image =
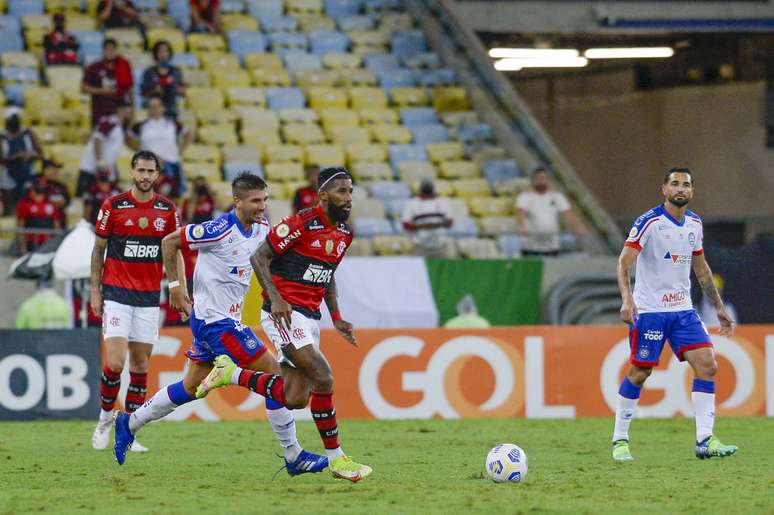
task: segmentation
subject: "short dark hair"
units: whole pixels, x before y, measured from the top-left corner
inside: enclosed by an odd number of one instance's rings
[[[530,172],[530,177],[534,177],[536,174],[540,173],[544,173],[549,174],[549,170],[546,166],[542,165],[540,165],[536,167]]]
[[[113,38],[107,38],[103,40],[102,48],[104,49],[109,45],[111,45],[117,48],[118,46],[117,40]]]
[[[132,157],[131,162],[131,166],[133,170],[139,160],[150,160],[154,161],[156,170],[159,171],[161,170],[161,165],[158,156],[154,153],[148,150],[141,150],[136,152]]]
[[[239,174],[232,182],[232,195],[235,197],[239,197],[244,193],[251,190],[265,190],[267,187],[267,183],[259,175],[246,171]]]
[[[334,181],[331,179],[347,179],[352,180],[352,176],[346,168],[342,167],[326,167],[320,171],[318,179],[318,190],[329,190],[332,186]]]
[[[159,40],[153,45],[152,50],[152,55],[157,63],[159,59],[158,56],[158,52],[162,46],[166,46],[170,53],[170,59],[174,54],[174,50],[171,44],[166,40]]]
[[[694,183],[693,175],[690,169],[685,167],[673,167],[668,170],[664,175],[663,184],[666,184],[669,180],[671,174],[676,173],[683,173],[688,174],[691,178],[691,183]]]
[[[150,100],[156,99],[163,103],[163,96],[159,93],[157,92],[153,92],[146,96],[147,100],[149,104]]]

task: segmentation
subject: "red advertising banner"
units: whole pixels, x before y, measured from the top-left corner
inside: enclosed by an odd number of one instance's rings
[[[322,349],[334,369],[337,413],[343,418],[511,418],[562,418],[612,416],[618,386],[628,366],[629,346],[625,326],[601,326],[571,327],[533,326],[479,330],[362,330],[358,332],[359,347],[353,348],[333,331],[322,331]],[[774,326],[741,326],[731,338],[713,335],[719,370],[716,380],[718,415],[774,416]],[[667,417],[692,414],[690,392],[693,375],[688,364],[678,362],[667,347],[644,389],[637,413],[646,417]],[[206,399],[183,406],[171,416],[179,420],[188,418],[244,420],[265,418],[262,398],[238,387],[230,387],[211,393]],[[185,364],[185,353],[191,339],[188,329],[162,329],[162,341],[156,346],[149,376],[149,393],[180,378]]]

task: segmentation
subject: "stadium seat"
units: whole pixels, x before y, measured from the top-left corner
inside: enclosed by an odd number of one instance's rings
[[[438,124],[438,119],[434,110],[428,107],[416,107],[414,108],[404,108],[400,110],[400,117],[402,124],[407,126],[420,125]]]
[[[407,144],[412,142],[412,132],[405,127],[395,124],[375,124],[368,127],[369,129],[373,140],[379,143],[392,144]]]
[[[474,197],[468,199],[468,205],[471,211],[474,215],[479,217],[498,216],[507,216],[511,214],[513,203],[513,199],[500,197],[501,198],[483,197]]]
[[[362,237],[358,234],[354,240],[351,243],[348,249],[347,254],[349,256],[370,256],[374,253],[373,247],[372,240],[367,238]]]
[[[481,177],[481,173],[475,162],[459,160],[457,161],[444,161],[439,164],[440,176],[447,179],[468,179]]]
[[[389,151],[390,161],[393,167],[397,168],[398,163],[405,161],[412,161],[416,162],[427,161],[427,156],[424,145],[389,145]]]
[[[346,108],[348,105],[348,99],[346,93],[340,89],[329,87],[314,87],[309,89],[308,96],[310,106],[315,109],[330,108]]]
[[[325,136],[319,126],[315,124],[287,124],[282,127],[282,132],[283,138],[286,142],[295,144],[304,145],[321,144],[326,142]]]
[[[205,178],[208,183],[220,183],[223,179],[219,167],[208,163],[192,163],[184,162],[182,168],[188,180],[192,180],[200,176]]]
[[[295,123],[316,124],[319,119],[317,112],[312,109],[302,108],[290,108],[288,109],[282,109],[278,111],[279,118],[282,123]]]
[[[184,53],[177,53],[172,57],[171,62],[172,65],[177,66],[181,68],[191,68],[195,69],[201,67],[198,59],[195,54],[189,53]]]
[[[359,118],[357,112],[353,110],[340,108],[324,108],[318,110],[323,127],[346,126],[359,126]]]
[[[230,13],[221,15],[221,24],[223,32],[230,33],[236,31],[258,31],[259,27],[258,20],[253,17],[238,13]]]
[[[40,81],[40,76],[38,70],[35,68],[19,67],[3,67],[0,71],[0,75],[2,78],[4,84],[19,84],[23,83],[32,84],[38,84]]]
[[[220,167],[222,158],[220,149],[216,146],[200,144],[191,144],[186,146],[183,152],[182,157],[185,162],[200,163],[211,164]]]
[[[307,164],[323,167],[332,166],[344,166],[346,162],[345,154],[342,148],[336,145],[318,144],[305,146],[305,160]]]
[[[392,104],[398,107],[424,106],[429,104],[429,98],[427,92],[424,88],[412,87],[396,87],[391,90],[390,93]]]
[[[454,192],[456,196],[465,198],[491,195],[491,190],[488,183],[485,179],[480,178],[478,179],[461,179],[453,181],[450,181]]]
[[[281,144],[281,140],[277,131],[273,131],[260,127],[242,127],[240,134],[241,143],[252,145],[262,150],[269,146]]]
[[[208,106],[204,106],[194,111],[199,125],[209,125],[230,126],[233,130],[235,127],[237,119],[237,114],[233,111],[220,108],[211,108]]]
[[[212,82],[210,72],[200,69],[183,69],[182,71],[185,84],[190,88],[201,88],[210,89]]]
[[[239,30],[229,32],[227,35],[229,51],[238,56],[243,62],[245,54],[254,53],[261,53],[265,52],[268,44],[266,37],[261,33],[257,31],[250,31]]]
[[[251,52],[245,54],[244,57],[245,66],[249,69],[284,69],[284,64],[281,58],[277,54],[262,52]]]
[[[371,87],[377,84],[376,78],[370,71],[361,69],[354,69],[350,70],[341,70],[341,81],[345,86],[352,87]]]
[[[358,15],[364,3],[362,0],[324,0],[324,10],[327,15],[333,18],[337,18],[345,16],[354,16]]]
[[[264,150],[264,159],[266,163],[282,163],[291,162],[304,163],[304,153],[301,146],[290,144],[289,144],[267,146]]]
[[[57,144],[61,139],[60,132],[60,127],[49,125],[31,125],[30,128],[36,135],[41,143],[45,145]]]
[[[391,69],[389,70],[382,70],[374,73],[377,78],[380,87],[388,91],[394,88],[403,87],[413,87],[416,83],[414,73],[408,70],[402,69]]]
[[[346,34],[336,31],[314,31],[309,34],[309,44],[310,48],[313,53],[321,56],[328,53],[346,53],[349,46],[349,39]]]
[[[470,212],[468,206],[465,199],[452,197],[446,199],[447,204],[451,213],[452,219],[465,218],[470,218]],[[477,235],[478,231],[476,230],[475,234]]]
[[[259,68],[257,69],[251,69],[250,73],[254,83],[256,86],[269,87],[288,87],[291,83],[290,77],[287,71],[282,68],[267,68],[265,69]]]
[[[380,30],[356,30],[347,32],[353,44],[353,52],[358,54],[364,56],[376,53],[383,53],[387,51],[387,46],[389,43],[389,38],[388,34]]]
[[[347,145],[346,150],[348,163],[351,167],[354,163],[365,162],[373,162],[382,163],[387,160],[387,150],[383,145],[371,144],[355,144]],[[392,173],[388,165],[387,169],[390,170],[389,176],[392,177]]]
[[[266,175],[269,181],[289,182],[290,181],[302,181],[304,178],[304,172],[302,164],[298,162],[283,162],[279,163],[270,163],[265,166]]]
[[[361,127],[351,126],[335,125],[326,127],[325,131],[331,141],[341,145],[362,144],[366,144],[370,142],[370,135],[368,131]]]
[[[8,14],[18,17],[30,15],[43,15],[45,10],[45,5],[43,0],[9,0],[8,5]]]
[[[216,89],[193,87],[186,88],[186,100],[189,108],[195,111],[202,108],[217,109],[223,108],[225,105],[225,101],[222,92]]]
[[[356,202],[369,198],[367,189],[357,184],[353,184],[352,199]]]
[[[50,88],[35,87],[25,89],[23,99],[26,115],[28,111],[37,111],[53,109],[60,110],[63,105],[63,97],[61,92]]]
[[[513,216],[502,217],[496,216],[489,216],[480,218],[481,233],[486,236],[499,236],[505,234],[513,234],[517,232],[517,219]]]
[[[387,219],[383,218],[359,217],[361,218],[353,218],[354,222],[353,222],[355,234],[368,238],[381,235],[390,235],[394,233],[393,226]],[[353,212],[358,204],[353,203]]]
[[[318,69],[308,69],[295,72],[294,75],[296,83],[296,86],[306,91],[311,88],[318,87],[331,87],[336,85],[340,82],[338,73],[332,70]]]
[[[405,235],[377,235],[373,237],[373,244],[375,252],[379,255],[385,256],[402,255],[410,255],[413,249],[413,245],[409,236]]]
[[[369,30],[374,28],[374,21],[370,16],[360,15],[356,15],[352,16],[342,16],[337,19],[338,26],[341,31],[347,32],[359,30]]]
[[[283,60],[285,63],[285,67],[290,73],[308,70],[322,70],[322,62],[318,56],[304,51],[293,50],[283,53]]]
[[[500,196],[508,196],[513,197],[526,190],[530,188],[530,182],[529,178],[521,177],[499,181],[493,187],[493,191]]]
[[[414,142],[418,144],[431,144],[442,143],[448,141],[448,132],[446,127],[438,122],[434,124],[422,125],[412,125],[410,128],[410,132],[412,133]]]
[[[444,124],[453,129],[456,130],[459,126],[467,124],[475,124],[480,122],[477,114],[475,111],[457,111],[453,112],[441,113],[441,119]]]
[[[403,199],[409,199],[411,196],[411,192],[409,188],[405,183],[398,181],[376,181],[369,184],[369,188],[373,197],[377,198],[383,201],[394,198]]]
[[[268,88],[266,91],[266,97],[270,109],[274,110],[296,108],[303,108],[305,105],[305,101],[303,93],[298,88]]]
[[[231,54],[219,52],[200,52],[197,54],[202,68],[210,71],[215,75],[224,75],[240,69],[240,63],[237,57]]]
[[[392,34],[390,43],[393,54],[401,58],[411,56],[425,52],[427,49],[427,45],[424,34],[420,31],[414,30],[415,31],[395,32]]]
[[[63,93],[67,92],[76,93],[80,93],[80,89],[83,75],[83,71],[81,68],[69,66],[47,66],[46,71],[47,79],[50,87]]]
[[[264,32],[268,33],[287,32],[297,31],[298,23],[293,17],[281,15],[279,16],[260,16],[259,18],[261,26]]]
[[[251,78],[247,71],[239,69],[217,69],[211,70],[214,78],[213,82],[213,86],[226,94],[230,88],[246,88],[250,86],[251,82]]]
[[[259,18],[268,17],[279,17],[283,15],[284,9],[283,0],[249,0],[246,2],[248,12],[251,16]]]
[[[493,137],[491,126],[485,123],[477,123],[475,124],[464,124],[458,127],[456,131],[456,138],[461,141],[467,143],[476,143],[488,141],[491,141]]]
[[[470,109],[469,101],[465,89],[460,87],[437,87],[434,92],[433,99],[433,106],[437,112],[441,113],[451,111],[466,111]]]
[[[457,241],[457,243],[460,255],[465,258],[483,259],[500,258],[502,257],[495,242],[491,239],[477,238],[462,238]]]
[[[380,18],[380,23],[379,28],[388,33],[411,30],[413,26],[413,21],[410,15],[405,12],[391,12],[383,14]],[[388,3],[392,4],[390,8],[393,11],[403,11],[403,8],[399,4],[401,0],[388,0]]]
[[[396,115],[394,110],[386,108],[364,108],[359,111],[361,119],[364,124],[398,124],[398,116]]]
[[[225,146],[223,147],[222,152],[224,161],[229,162],[252,162],[261,163],[261,153],[254,145],[243,145]]]
[[[156,29],[151,29],[146,32],[148,43],[148,47],[151,48],[159,41],[165,41],[169,43],[175,53],[181,53],[186,51],[186,42],[184,34],[179,29]]]
[[[225,161],[223,167],[223,172],[225,180],[231,182],[241,173],[247,171],[254,173],[262,177],[264,176],[264,171],[260,163],[253,161]]]
[[[24,51],[24,42],[18,33],[0,32],[0,53],[11,52],[20,52]]]
[[[321,31],[336,31],[336,24],[334,20],[323,14],[319,13],[300,13],[293,16],[297,20],[300,30],[308,34],[312,32]]]
[[[447,143],[435,143],[426,145],[428,157],[435,163],[439,163],[445,161],[459,160],[463,158],[464,149],[460,142],[449,142]]]
[[[323,4],[322,0],[286,0],[286,6],[289,13],[297,14],[300,13],[321,13],[323,9]]]
[[[3,68],[11,68],[30,69],[37,70],[40,65],[38,58],[34,54],[26,52],[5,52],[0,58]]]
[[[357,161],[350,165],[351,170],[355,179],[359,181],[372,181],[370,180],[382,181],[391,180],[393,177],[393,172],[387,163],[381,162],[377,162]]]
[[[360,67],[362,63],[362,59],[357,55],[346,53],[327,53],[322,56],[322,61],[325,66],[330,69],[355,69]]]
[[[398,221],[402,216],[406,204],[411,199],[401,198],[388,198],[383,200],[388,217]],[[401,224],[398,224],[394,227],[397,233],[404,232]]]
[[[197,54],[205,52],[219,52],[223,53],[227,51],[226,43],[222,36],[214,34],[192,33],[187,35],[187,45],[189,51]]]
[[[441,64],[438,55],[433,52],[423,52],[415,54],[402,56],[401,61],[404,66],[413,70],[430,70],[439,68]]]
[[[250,87],[232,87],[228,89],[226,94],[229,106],[249,106],[266,107],[266,97],[263,89]]]
[[[377,76],[383,72],[401,70],[400,61],[396,56],[386,52],[384,53],[372,53],[364,57],[364,67]]]
[[[417,83],[423,86],[427,87],[450,86],[457,84],[456,74],[453,69],[443,68],[437,68],[439,69],[425,70],[416,70]]]
[[[296,49],[305,50],[307,47],[307,40],[306,35],[302,32],[275,32],[269,35],[269,43],[274,52],[281,49]]]
[[[278,199],[272,198],[269,203],[268,212],[270,223],[275,224],[287,217],[293,214],[292,203],[290,199]],[[273,193],[273,186],[269,186],[271,187]]]
[[[424,180],[435,180],[437,177],[437,172],[435,167],[432,163],[424,162],[403,161],[398,163],[397,168],[400,179],[408,184],[410,184]]]
[[[490,160],[485,162],[483,166],[483,172],[485,177],[493,187],[500,182],[522,176],[521,172],[515,160],[509,159],[503,160]]]
[[[376,108],[386,108],[388,103],[387,98],[383,90],[379,88],[357,87],[353,87],[349,91],[351,105],[353,109]]]
[[[116,40],[119,50],[123,52],[130,50],[143,50],[145,42],[141,34],[135,29],[106,29],[104,33],[105,40],[111,38]]]
[[[500,251],[504,256],[514,258],[521,257],[521,240],[520,236],[513,234],[499,235],[498,242]]]

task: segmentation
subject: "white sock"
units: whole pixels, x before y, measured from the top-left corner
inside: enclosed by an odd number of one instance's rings
[[[620,440],[629,440],[629,427],[632,419],[635,413],[636,407],[639,399],[630,399],[618,394],[617,396],[615,422],[614,431],[612,441],[614,442]]]
[[[326,454],[330,461],[338,458],[344,455],[344,453],[341,447],[337,447],[336,449],[326,449]]]
[[[696,429],[696,441],[701,442],[705,439],[713,434],[713,430],[715,414],[715,394],[695,391],[693,391],[691,395],[695,415]]]
[[[266,409],[267,417],[272,427],[274,433],[284,450],[284,457],[289,462],[294,462],[302,450],[296,436],[296,426],[294,417],[291,411],[284,407],[276,409]]]
[[[111,421],[114,413],[113,410],[107,411],[101,408],[99,418],[99,422],[103,424],[107,423]]]
[[[239,378],[241,373],[243,369],[239,367],[236,367],[230,379],[230,384],[235,385],[239,385]]]
[[[176,409],[178,405],[173,402],[170,398],[167,386],[155,393],[151,399],[147,401],[138,409],[130,415],[129,422],[129,429],[134,435],[145,425],[150,422],[161,419]]]

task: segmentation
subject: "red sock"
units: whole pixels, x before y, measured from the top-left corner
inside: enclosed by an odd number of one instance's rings
[[[115,372],[106,366],[105,366],[102,371],[100,386],[101,407],[105,411],[112,411],[120,388],[121,381],[120,376],[120,372]]]
[[[335,408],[333,402],[333,393],[327,394],[323,394],[312,392],[311,397],[310,407],[313,418],[319,432],[325,448],[328,449],[335,449],[340,447]]]
[[[244,369],[240,372],[239,381],[239,385],[267,398],[285,405],[284,388],[284,380],[281,376]]]
[[[147,373],[138,373],[130,372],[130,384],[128,388],[126,396],[125,409],[127,413],[131,413],[142,406],[145,401],[147,390]]]

